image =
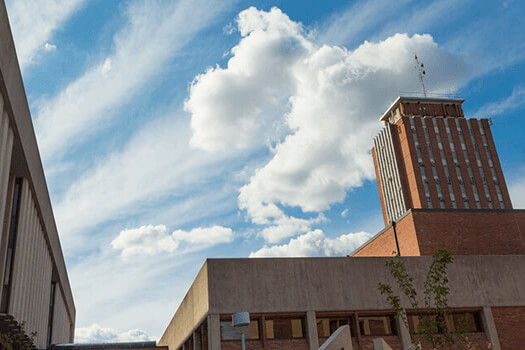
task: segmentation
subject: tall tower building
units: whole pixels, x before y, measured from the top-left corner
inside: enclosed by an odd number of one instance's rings
[[[375,138],[372,150],[385,228],[355,252],[353,256],[390,256],[393,252],[402,255],[432,255],[442,243],[454,254],[525,254],[525,211],[513,209],[490,128],[490,120],[465,118],[462,108],[463,98],[398,97],[380,118],[386,127]]]
[[[387,125],[374,140],[373,155],[385,224],[399,219],[408,209],[419,208],[462,209],[512,209],[512,206],[491,133],[489,119],[465,119],[461,105],[464,100],[456,99],[399,97],[380,119]]]

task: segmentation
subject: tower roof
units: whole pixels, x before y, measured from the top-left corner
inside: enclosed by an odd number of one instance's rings
[[[426,115],[456,117],[463,117],[463,114],[461,106],[464,101],[462,98],[440,97],[428,97],[406,96],[399,96],[393,103],[384,113],[381,117],[380,120],[386,123],[393,117],[396,115],[400,116],[409,115]],[[452,106],[454,108],[448,108]]]

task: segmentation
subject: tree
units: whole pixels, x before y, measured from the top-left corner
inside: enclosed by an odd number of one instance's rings
[[[25,335],[25,321],[20,324],[20,332],[0,332],[0,349],[5,350],[31,350],[36,348],[34,345],[34,340],[37,334],[36,332],[32,332],[29,337]]]
[[[385,265],[390,269],[390,273],[403,295],[408,299],[412,313],[418,317],[418,324],[414,332],[426,343],[431,344],[433,349],[440,345],[455,346],[462,349],[462,345],[469,349],[473,349],[473,345],[466,336],[468,327],[469,315],[465,314],[459,321],[459,325],[453,333],[448,327],[447,322],[449,315],[448,298],[450,291],[448,285],[447,268],[453,261],[452,255],[442,246],[432,257],[432,261],[423,284],[423,306],[420,305],[420,299],[416,290],[413,277],[408,273],[402,260],[397,256],[386,261]],[[382,295],[386,295],[386,300],[391,306],[396,318],[401,319],[409,330],[409,325],[406,311],[401,304],[401,297],[394,293],[392,286],[380,282],[378,288]]]

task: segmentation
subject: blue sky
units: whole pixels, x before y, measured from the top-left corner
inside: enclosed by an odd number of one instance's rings
[[[373,137],[380,129],[379,117],[400,92],[420,92],[412,55],[416,52],[427,68],[426,88],[435,93],[453,93],[467,99],[463,107],[468,117],[492,117],[492,129],[515,208],[525,208],[525,150],[521,118],[525,110],[525,43],[521,20],[525,14],[521,1],[436,0],[432,1],[234,1],[190,0],[168,1],[6,0],[7,6],[77,308],[77,341],[145,340],[160,337],[206,257],[291,256],[342,256],[382,228],[382,217],[370,153]]]

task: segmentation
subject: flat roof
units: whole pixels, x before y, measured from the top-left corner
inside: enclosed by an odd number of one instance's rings
[[[437,97],[437,96],[433,97],[423,96],[398,96],[394,102],[390,106],[383,114],[380,119],[380,121],[386,120],[391,111],[397,107],[401,102],[417,102],[438,103],[457,103],[462,104],[465,100],[461,98],[457,98],[442,96]]]

